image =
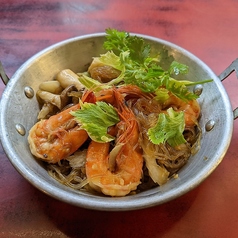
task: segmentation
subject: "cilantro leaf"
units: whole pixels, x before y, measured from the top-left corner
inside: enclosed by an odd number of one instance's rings
[[[112,126],[119,122],[120,120],[116,110],[115,110],[113,106],[104,102],[98,101],[100,102],[96,102],[96,104],[90,103],[84,102],[86,103],[81,103],[81,109],[78,110],[70,113],[76,118],[74,119],[81,124],[81,129],[85,129],[92,140],[102,143],[111,141],[115,139],[114,137],[108,134],[107,135],[107,131],[108,127]]]
[[[121,75],[107,84],[110,85],[116,85],[123,82],[126,84],[130,84],[137,85],[143,92],[154,93],[160,87],[164,87],[181,99],[186,101],[199,98],[194,92],[190,92],[188,86],[210,82],[213,80],[207,80],[195,82],[184,80],[177,80],[173,78],[173,75],[186,74],[189,70],[188,66],[175,61],[173,57],[167,53],[169,51],[163,48],[161,52],[157,52],[157,56],[151,57],[151,45],[146,43],[144,39],[135,35],[131,35],[127,32],[121,31],[122,32],[110,28],[106,30],[106,40],[104,43],[104,48],[110,51],[113,51],[120,63],[113,63],[115,68],[120,65]]]
[[[170,66],[169,70],[169,74],[172,75],[172,74],[176,75],[183,74],[187,74],[189,69],[187,65],[179,63],[180,62],[174,61],[173,61]]]
[[[104,47],[105,49],[114,51],[116,54],[120,54],[122,52],[129,51],[130,53],[130,58],[135,61],[143,63],[144,59],[146,59],[150,54],[150,50],[151,46],[150,45],[145,43],[143,38],[136,36],[132,36],[127,32],[121,31],[121,32],[114,29],[109,28],[105,30],[107,34],[106,36],[106,40],[104,43]]]
[[[106,40],[103,45],[105,49],[109,50],[113,50],[116,54],[118,54],[123,51],[127,51],[128,49],[127,42],[127,38],[129,34],[130,33],[128,33],[124,31],[118,31],[115,29],[107,28],[106,31],[107,35],[106,36]]]
[[[166,142],[173,147],[177,146],[186,142],[184,138],[183,133],[185,127],[184,114],[183,112],[178,112],[174,111],[171,107],[167,111],[168,114],[162,113],[159,114],[159,117],[156,125],[148,130],[148,135],[152,143],[157,144],[164,143]]]
[[[186,83],[190,81],[182,81],[174,79],[169,75],[169,74],[165,73],[160,77],[159,85],[158,83],[158,87],[155,91],[159,90],[159,87],[164,87],[169,91],[175,95],[179,98],[185,101],[197,99],[198,97],[199,96],[195,94],[191,92],[190,92],[186,84]]]
[[[155,91],[155,95],[157,95],[153,98],[160,103],[161,104],[162,104],[167,100],[168,100],[170,96],[169,95],[169,91],[165,88],[159,87],[161,88],[159,88]]]

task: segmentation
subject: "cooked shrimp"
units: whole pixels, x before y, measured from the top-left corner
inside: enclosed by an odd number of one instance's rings
[[[124,196],[135,190],[140,183],[142,172],[143,161],[142,154],[138,146],[139,130],[136,119],[132,111],[124,104],[122,95],[115,90],[114,91],[115,99],[121,121],[116,125],[117,129],[117,135],[116,144],[113,150],[109,154],[110,144],[108,143],[100,143],[92,141],[88,148],[86,162],[86,173],[89,184],[92,188],[105,194],[105,195],[116,196]]]
[[[124,97],[126,101],[130,99],[136,99],[141,98],[150,99],[154,96],[151,94],[142,92],[140,88],[134,85],[124,85],[122,86],[121,86],[116,89],[118,93],[122,94]],[[113,90],[109,89],[105,89],[96,93],[97,95],[97,101],[104,101],[108,103],[113,104],[115,103],[115,99]]]
[[[188,128],[197,124],[197,121],[200,115],[200,107],[198,102],[196,101],[198,100],[191,100],[187,102],[186,102],[179,98],[174,95],[171,94],[169,98],[165,103],[166,108],[167,107],[171,107],[170,106],[174,108],[174,110],[178,111],[182,111],[184,112],[185,124]]]
[[[130,99],[137,98],[135,99],[142,98],[151,99],[153,96],[153,94],[149,93],[142,92],[142,91],[138,86],[134,85],[125,85],[123,86],[122,86],[118,88],[118,92],[122,93],[120,94],[125,94],[127,98],[125,99]]]
[[[60,113],[50,117],[49,119],[45,119],[38,122],[33,126],[29,132],[28,140],[32,154],[38,158],[51,163],[56,163],[65,158],[74,152],[85,142],[88,137],[87,132],[83,130],[79,130],[79,125],[75,121],[73,117],[69,112],[72,110],[76,110],[80,106],[76,105]]]
[[[185,125],[189,127],[197,124],[198,117],[200,116],[200,107],[197,101],[195,100],[191,100],[187,103],[186,103],[180,107],[180,111],[184,111],[185,123]]]
[[[31,128],[29,132],[28,141],[30,148],[32,154],[38,158],[48,162],[49,163],[56,163],[72,154],[87,140],[88,136],[87,132],[84,130],[80,130],[80,125],[75,121],[73,116],[69,112],[80,108],[80,104],[78,104],[50,117],[49,119],[45,119],[38,122]],[[84,95],[83,101],[94,101],[93,96],[89,93]]]

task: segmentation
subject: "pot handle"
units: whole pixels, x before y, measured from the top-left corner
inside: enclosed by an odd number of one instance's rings
[[[237,77],[238,79],[238,58],[232,62],[218,77],[221,81],[222,81],[228,77],[229,75],[235,71]],[[238,118],[238,107],[234,109],[233,114],[234,120]]]
[[[5,72],[2,64],[0,60],[0,77],[5,85],[7,85],[8,81],[10,80],[8,76],[7,76]]]

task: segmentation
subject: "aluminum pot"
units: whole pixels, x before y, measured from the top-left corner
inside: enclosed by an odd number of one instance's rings
[[[85,71],[94,56],[98,56],[103,50],[102,45],[105,39],[105,33],[94,34],[72,38],[56,44],[40,52],[32,57],[19,68],[9,81],[1,68],[1,78],[5,80],[6,87],[3,93],[0,106],[0,120],[1,142],[4,150],[10,161],[19,173],[33,185],[44,193],[69,204],[91,209],[115,211],[120,210],[132,210],[145,208],[161,204],[176,198],[186,193],[196,187],[205,179],[209,176],[222,160],[230,144],[233,128],[233,122],[237,115],[237,109],[233,113],[228,96],[220,80],[225,78],[234,70],[233,66],[237,63],[236,61],[218,77],[210,68],[194,55],[182,48],[169,42],[156,38],[143,35],[139,35],[151,44],[153,50],[159,51],[165,48],[177,61],[189,65],[189,72],[185,79],[196,81],[213,78],[213,82],[193,88],[202,94],[198,100],[202,110],[200,122],[202,133],[201,144],[201,148],[198,153],[191,157],[186,165],[178,172],[178,178],[172,178],[164,185],[138,194],[115,198],[92,194],[80,191],[76,191],[59,183],[48,175],[44,167],[42,162],[34,158],[30,152],[27,141],[28,131],[36,121],[39,106],[35,96],[38,87],[41,82],[53,79],[59,71],[68,68],[76,72]]]

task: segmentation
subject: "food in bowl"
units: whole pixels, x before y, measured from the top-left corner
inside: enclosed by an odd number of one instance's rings
[[[38,115],[39,121],[32,127],[29,133],[28,140],[31,151],[34,156],[46,162],[49,174],[60,182],[75,189],[81,189],[94,190],[110,196],[121,196],[146,190],[152,187],[165,184],[171,176],[176,176],[178,171],[198,149],[201,133],[198,122],[200,113],[200,107],[197,101],[198,95],[190,91],[188,87],[197,84],[206,83],[212,80],[207,80],[195,82],[175,79],[189,71],[187,66],[173,60],[169,55],[165,65],[160,59],[160,54],[166,54],[166,51],[152,55],[149,44],[146,44],[142,38],[112,29],[106,29],[106,39],[104,46],[107,52],[99,56],[94,57],[87,72],[75,73],[68,69],[60,71],[54,81],[43,82],[40,86],[37,95],[43,107]]]

